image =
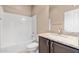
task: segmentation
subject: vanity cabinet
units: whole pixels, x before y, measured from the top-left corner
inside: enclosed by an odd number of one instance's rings
[[[50,43],[49,45],[49,40],[42,37],[39,37],[39,52],[42,53],[49,53],[49,47]]]
[[[74,48],[60,43],[58,42],[53,41],[46,38],[40,36],[39,39],[39,52],[42,53],[78,53],[79,51],[79,49]]]

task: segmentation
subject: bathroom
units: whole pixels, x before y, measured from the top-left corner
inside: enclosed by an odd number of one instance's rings
[[[1,32],[0,37],[1,44],[0,47],[0,53],[79,53],[79,42],[78,38],[79,32],[78,34],[79,30],[78,32],[79,29],[77,29],[79,26],[76,25],[79,25],[78,22],[79,21],[77,16],[79,9],[79,5],[1,5],[0,8],[0,34]],[[69,16],[70,18],[67,17]],[[66,20],[68,19],[69,21]],[[73,20],[74,19],[76,20]],[[75,24],[72,24],[73,23]]]

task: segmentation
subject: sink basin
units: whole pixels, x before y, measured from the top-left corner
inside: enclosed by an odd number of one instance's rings
[[[78,37],[66,35],[59,35],[62,37],[72,39],[78,39]]]

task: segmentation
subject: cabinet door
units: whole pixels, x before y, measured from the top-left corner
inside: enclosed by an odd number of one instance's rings
[[[51,41],[50,44],[50,53],[54,53],[54,42]]]
[[[39,52],[42,53],[49,53],[49,40],[42,37],[39,37]]]
[[[68,47],[58,43],[54,43],[54,53],[78,53],[78,50]]]

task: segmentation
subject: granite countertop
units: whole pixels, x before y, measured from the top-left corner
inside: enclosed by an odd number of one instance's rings
[[[66,45],[79,49],[79,41],[78,43],[79,37],[75,36],[66,35],[62,34],[52,33],[40,33],[42,34],[38,34],[38,36],[41,36],[50,40],[52,40]]]

